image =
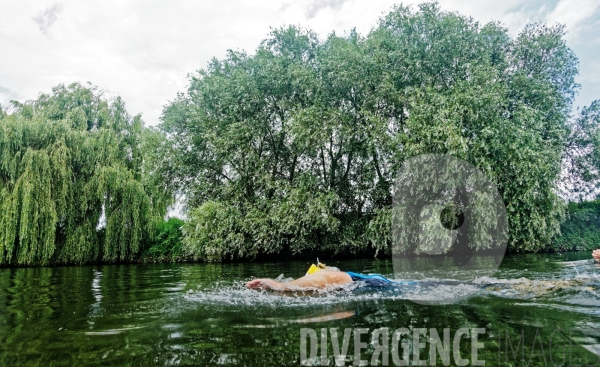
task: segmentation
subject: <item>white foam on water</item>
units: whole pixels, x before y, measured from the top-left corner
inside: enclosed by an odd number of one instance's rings
[[[413,301],[444,303],[450,303],[455,300],[463,299],[479,292],[481,287],[469,284],[460,283],[455,285],[439,284],[441,285],[416,286],[413,288],[409,288],[407,291],[403,292],[404,297]]]
[[[202,304],[239,306],[304,307],[317,305],[333,305],[357,301],[366,301],[374,299],[404,299],[400,291],[388,290],[384,292],[373,291],[368,293],[358,294],[351,292],[358,286],[353,283],[342,289],[333,291],[289,292],[277,292],[258,290],[254,290],[245,288],[244,283],[241,282],[233,285],[210,289],[205,289],[196,291],[190,290],[184,296],[186,300]]]
[[[531,280],[527,278],[523,277],[512,279],[498,279],[498,278],[483,276],[485,277],[480,277],[476,278],[473,282],[475,284],[481,285],[504,284],[519,284],[529,282],[531,282]]]
[[[367,287],[361,282],[353,282],[341,289],[325,291],[297,292],[277,292],[247,289],[242,282],[231,285],[199,290],[189,290],[184,296],[186,300],[200,304],[237,306],[304,307],[317,305],[333,305],[346,303],[379,300],[409,300],[431,302],[450,301],[476,293],[480,290],[480,286],[476,285],[460,283],[452,284],[436,284],[434,279],[428,279],[427,282],[420,282],[413,285],[401,285],[397,287],[389,287],[383,288]]]
[[[529,299],[540,296],[526,290],[528,285],[539,287],[545,282],[574,280],[573,285],[566,288],[547,286],[548,291],[544,296],[545,300],[562,303],[566,301],[559,293],[567,290],[577,293],[570,296],[571,301],[578,295],[593,302],[600,298],[596,287],[579,287],[579,284],[600,280],[600,268],[589,261],[577,261],[578,272],[574,271],[573,264],[563,267],[564,271],[554,274],[553,279],[548,279],[548,273],[527,272],[527,269],[519,271],[506,271],[499,273],[500,277],[482,275],[469,282],[460,282],[453,277],[449,279],[445,277],[419,279],[415,284],[406,284],[407,280],[403,278],[395,279],[391,278],[399,274],[387,274],[390,279],[402,283],[396,288],[380,288],[365,287],[363,282],[352,282],[341,289],[331,290],[317,290],[309,292],[277,292],[247,289],[244,281],[232,282],[217,282],[206,288],[195,290],[188,290],[183,296],[185,300],[197,304],[260,307],[312,307],[316,305],[333,305],[356,302],[368,302],[376,300],[391,300],[442,303],[451,303],[457,300],[482,294],[511,299]],[[286,282],[293,279],[280,274],[275,280]],[[497,285],[494,289],[485,289],[484,286]],[[525,272],[528,277],[524,277]]]

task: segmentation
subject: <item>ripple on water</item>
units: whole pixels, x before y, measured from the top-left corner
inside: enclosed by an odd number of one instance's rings
[[[393,300],[440,301],[453,299],[478,292],[480,289],[480,285],[458,283],[454,284],[438,284],[433,280],[427,280],[415,285],[404,285],[396,287],[376,288],[367,287],[364,283],[358,282],[352,283],[340,290],[325,292],[287,292],[283,293],[246,289],[243,282],[198,290],[189,290],[184,296],[186,300],[197,303],[223,306],[274,307],[308,307],[313,306],[317,303],[321,305],[331,305],[378,300]]]
[[[542,296],[544,301],[575,304],[585,306],[600,306],[600,295],[598,291],[599,274],[586,272],[584,268],[582,273],[566,272],[559,280],[543,280],[520,277],[511,279],[487,277],[481,277],[470,283],[463,283],[451,280],[439,279],[428,279],[422,280],[413,285],[403,285],[381,289],[367,287],[360,282],[354,282],[340,290],[325,292],[288,292],[282,293],[247,289],[242,281],[231,284],[217,283],[212,286],[197,290],[188,290],[184,295],[185,300],[198,304],[243,307],[307,307],[316,305],[329,305],[379,300],[404,300],[446,302],[469,296],[486,294],[505,298],[528,299]]]

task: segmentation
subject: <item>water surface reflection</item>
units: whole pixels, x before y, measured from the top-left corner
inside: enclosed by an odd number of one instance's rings
[[[481,356],[489,367],[497,364],[497,330],[507,330],[517,336],[523,328],[527,335],[533,335],[536,328],[548,330],[582,327],[600,329],[600,269],[585,258],[588,254],[507,256],[499,272],[481,283],[495,284],[495,288],[485,287],[471,297],[454,304],[439,306],[419,305],[405,299],[403,291],[356,291],[309,295],[284,295],[246,290],[243,283],[252,277],[298,277],[308,269],[308,262],[244,264],[167,264],[0,269],[0,365],[48,365],[59,366],[82,365],[110,366],[121,365],[240,365],[253,366],[276,365],[299,365],[299,331],[302,327],[321,328],[380,328],[419,327],[434,328],[485,327],[488,333]],[[391,261],[378,260],[327,262],[342,269],[394,276]],[[600,336],[597,332],[580,341],[584,344],[575,357],[587,358],[597,353]],[[557,281],[560,286],[535,291],[549,280]],[[431,287],[423,291],[440,292],[444,289]]]

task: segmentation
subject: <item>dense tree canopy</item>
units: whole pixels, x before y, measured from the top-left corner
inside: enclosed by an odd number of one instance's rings
[[[125,261],[141,256],[152,260],[193,258],[214,261],[283,252],[324,251],[352,253],[390,251],[393,186],[399,168],[407,159],[426,153],[448,154],[470,162],[498,187],[508,213],[509,250],[534,252],[554,245],[562,249],[572,246],[556,240],[565,207],[563,199],[595,195],[600,179],[600,103],[596,101],[571,118],[572,102],[578,87],[574,80],[579,68],[577,58],[565,43],[563,26],[529,25],[515,39],[498,23],[481,24],[460,14],[441,11],[435,2],[413,8],[397,6],[365,36],[352,31],[343,36],[332,34],[322,40],[310,31],[295,26],[273,30],[253,55],[235,50],[191,76],[188,89],[165,107],[159,129],[144,128],[140,116],[130,117],[121,98],[107,99],[99,90],[77,84],[56,86],[51,94],[0,111],[0,264],[22,265]],[[186,202],[187,222],[162,220],[171,202],[175,192]]]
[[[50,95],[42,95],[36,100],[22,104],[14,102],[11,110],[0,113],[0,264],[41,265],[53,263],[81,263],[101,261],[131,260],[140,250],[145,239],[151,231],[151,219],[164,215],[164,206],[158,205],[146,191],[142,179],[141,139],[143,127],[139,116],[132,117],[127,113],[122,99],[107,100],[97,89],[75,84],[68,86],[58,85]]]
[[[215,60],[191,77],[188,90],[165,108],[161,128],[169,140],[170,164],[159,170],[162,177],[185,196],[190,217],[185,227],[187,248],[198,257],[213,260],[286,250],[325,249],[355,252],[372,245],[378,250],[389,249],[391,190],[396,171],[405,159],[428,152],[453,155],[474,164],[497,184],[509,214],[510,250],[540,250],[558,233],[563,206],[556,189],[573,132],[568,120],[577,86],[574,79],[578,71],[578,60],[565,43],[563,26],[529,25],[514,40],[499,23],[480,24],[460,14],[441,11],[436,3],[427,3],[414,10],[400,5],[382,19],[365,38],[353,31],[343,37],[333,34],[321,41],[313,32],[294,27],[274,30],[252,56],[240,51],[230,51],[224,60]]]
[[[600,186],[600,100],[596,100],[589,106],[582,108],[579,113],[570,123],[570,132],[565,150],[565,154],[563,178],[561,188],[564,196],[571,200],[575,200],[579,201],[589,199],[598,195],[598,189]]]
[[[553,249],[560,251],[569,251],[592,250],[597,249],[600,242],[600,200],[576,202],[570,202],[567,207],[567,219],[561,224],[561,235],[553,239]]]

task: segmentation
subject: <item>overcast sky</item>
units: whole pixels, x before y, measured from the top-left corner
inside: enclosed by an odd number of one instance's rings
[[[388,12],[396,1],[332,0],[191,1],[181,0],[173,2],[149,0],[124,1],[110,0],[67,1],[23,0],[19,1],[4,1],[0,8],[0,104],[5,105],[11,100],[23,101],[36,98],[39,93],[49,93],[52,86],[62,83],[89,82],[124,99],[131,114],[141,113],[148,126],[157,124],[163,106],[187,86],[187,74],[204,67],[212,57],[223,58],[227,49],[243,49],[252,53],[271,27],[294,24],[310,27],[322,37],[333,31],[341,35],[355,27],[361,34],[366,34],[382,14]],[[583,106],[600,97],[600,0],[570,0],[534,1],[518,0],[491,1],[441,0],[440,7],[468,15],[483,23],[493,20],[501,21],[514,37],[528,22],[564,23],[568,28],[567,42],[580,59],[580,73],[578,81],[582,86],[575,106]],[[421,1],[404,1],[404,5]]]

